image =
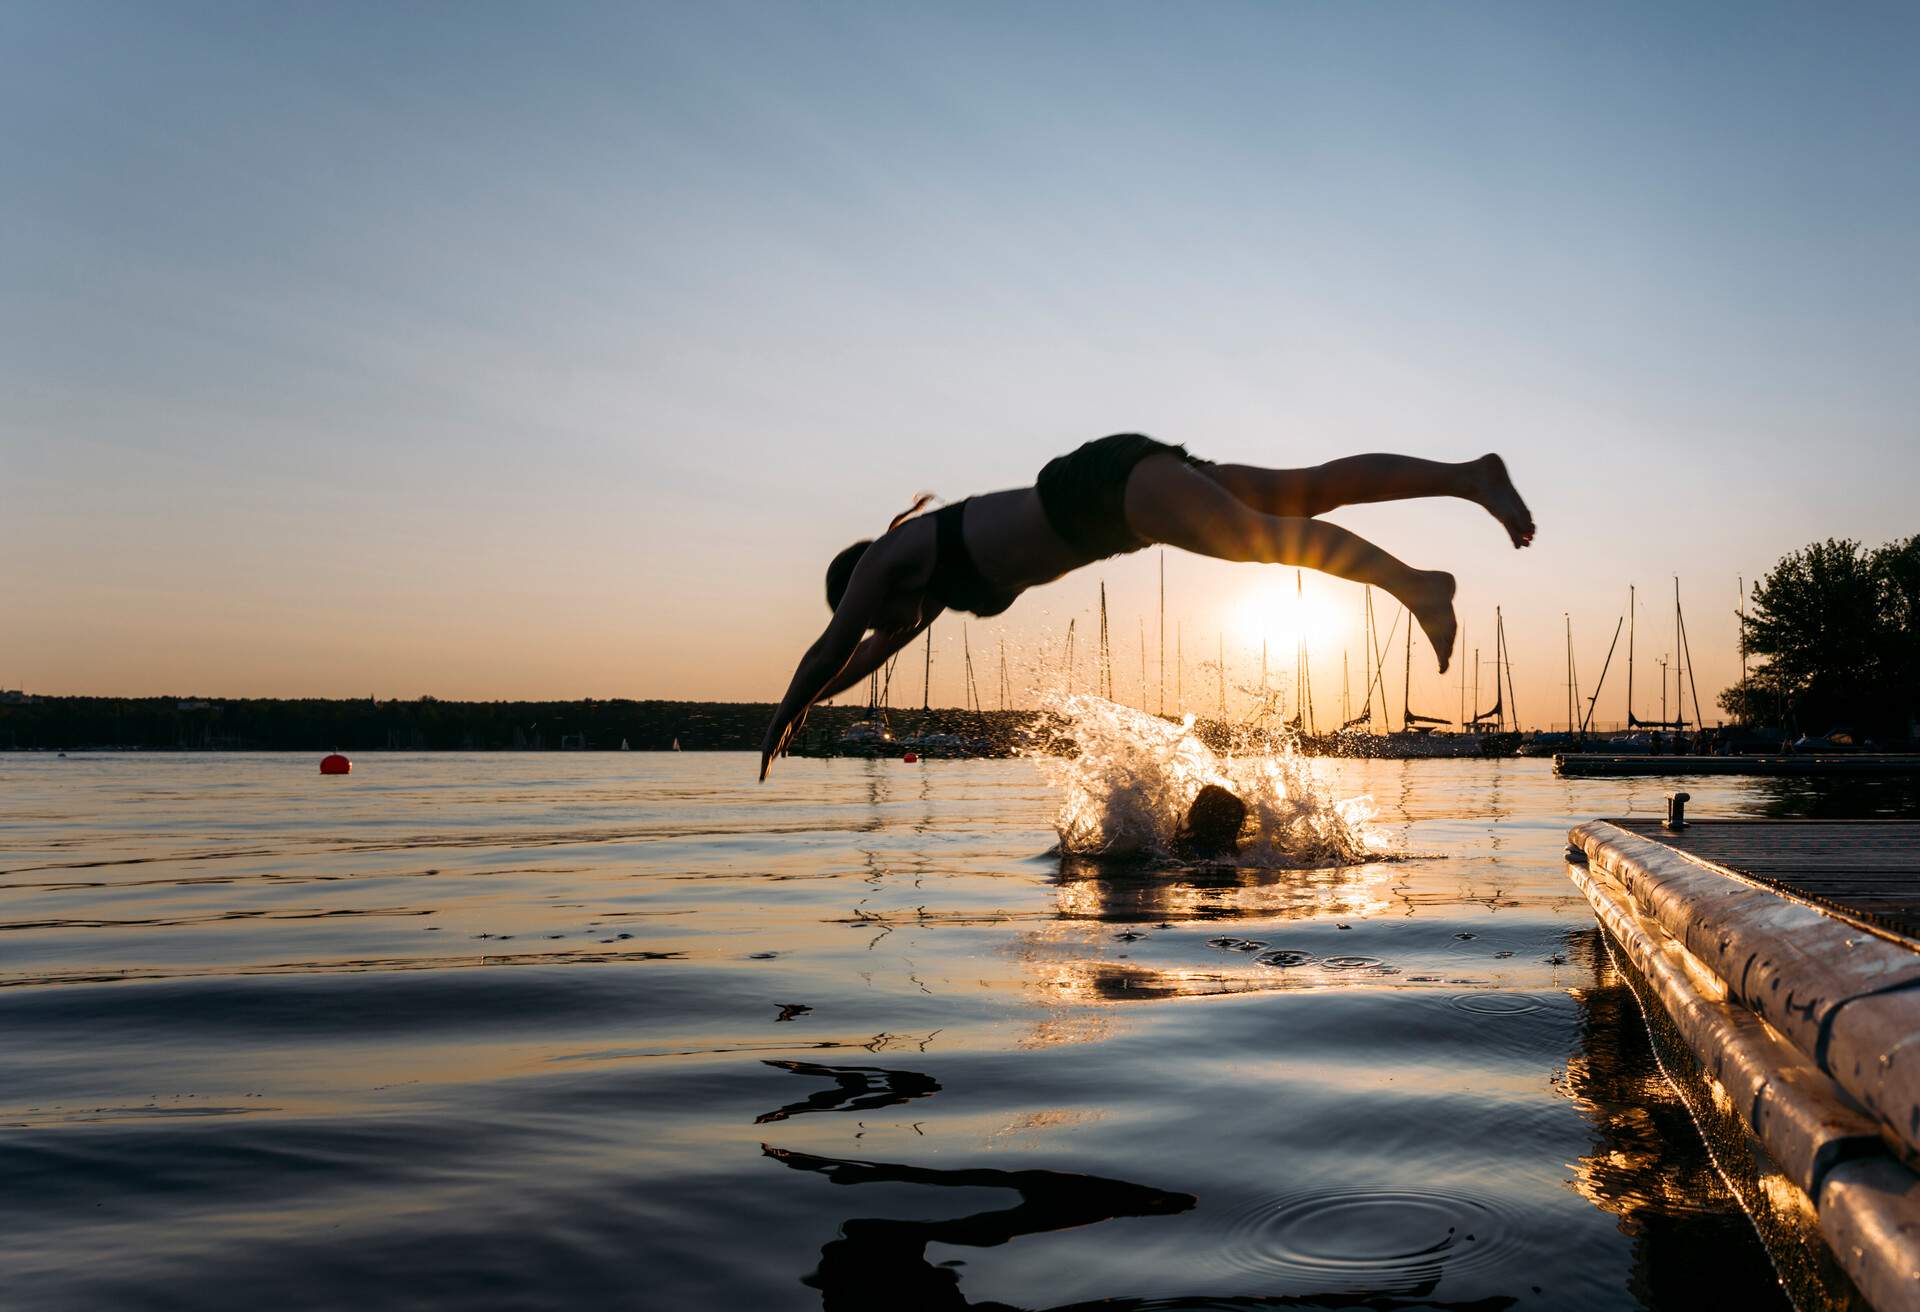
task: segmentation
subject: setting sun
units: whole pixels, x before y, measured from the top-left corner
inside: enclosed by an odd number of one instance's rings
[[[1235,609],[1234,631],[1242,642],[1253,645],[1265,642],[1274,653],[1291,652],[1302,639],[1314,645],[1336,630],[1340,618],[1327,591],[1309,586],[1298,592],[1296,578],[1290,574],[1282,578],[1265,578],[1250,588]]]

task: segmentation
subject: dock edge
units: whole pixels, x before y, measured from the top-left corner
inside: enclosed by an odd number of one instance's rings
[[[1719,1106],[1734,1113],[1817,1216],[1818,1229],[1839,1267],[1878,1312],[1920,1308],[1920,1178],[1911,1164],[1920,1159],[1919,1061],[1890,1061],[1913,1032],[1891,1033],[1920,1003],[1920,955],[1726,870],[1603,820],[1571,829],[1569,872],[1611,939],[1622,949],[1698,1063]],[[1892,1003],[1899,1013],[1840,1043],[1838,1019],[1851,1004],[1863,1004],[1861,1018]],[[1868,1060],[1867,1042],[1894,1039]]]

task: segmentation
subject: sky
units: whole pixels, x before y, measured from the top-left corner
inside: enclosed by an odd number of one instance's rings
[[[1920,531],[1920,80],[1920,8],[1869,4],[570,4],[162,5],[63,0],[0,8],[0,553],[0,685],[51,694],[775,698],[824,622],[824,563],[927,489],[948,498],[1028,483],[1045,460],[1110,431],[1144,431],[1219,460],[1294,467],[1370,449],[1457,460],[1502,451],[1541,528],[1524,553],[1465,502],[1428,501],[1344,509],[1328,516],[1418,566],[1456,572],[1469,685],[1476,647],[1489,703],[1495,606],[1505,617],[1517,707],[1528,723],[1566,719],[1565,625],[1589,694],[1632,583],[1640,586],[1637,713],[1652,716],[1679,576],[1702,708],[1737,674],[1736,593],[1786,551],[1831,535],[1878,543]],[[1225,647],[1230,701],[1257,678],[1261,638],[1288,689],[1302,615],[1319,719],[1337,709],[1342,653],[1359,702],[1361,589],[1310,574],[1296,615],[1292,571],[1166,553],[1167,701],[1197,705]],[[1082,687],[1101,583],[1107,585],[1121,699],[1159,697],[1159,552],[1140,552],[1032,591],[999,620],[944,618],[934,627],[932,702],[964,701],[964,642],[985,704],[997,705],[1003,648],[1016,701],[1058,666],[1066,623],[1075,620]],[[1466,693],[1415,645],[1414,709],[1452,716]],[[1621,653],[1596,716],[1621,716]]]

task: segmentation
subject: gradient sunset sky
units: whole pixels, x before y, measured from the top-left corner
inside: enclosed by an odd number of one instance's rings
[[[1642,585],[1640,714],[1658,710],[1652,661],[1671,648],[1671,579],[1682,576],[1703,705],[1735,674],[1735,583],[1812,538],[1890,539],[1920,532],[1920,8],[1905,4],[1157,4],[203,5],[61,1],[0,8],[0,214],[0,685],[45,693],[774,699],[822,623],[824,562],[928,488],[950,498],[1029,481],[1045,460],[1105,432],[1143,430],[1218,459],[1291,466],[1371,449],[1459,459],[1499,449],[1538,517],[1538,546],[1515,553],[1490,518],[1461,502],[1368,507],[1331,516],[1417,565],[1457,572],[1468,665],[1504,606],[1524,717],[1564,720],[1563,614],[1589,688],[1632,582]],[[1263,632],[1290,680],[1292,572],[1167,554],[1169,633],[1185,636],[1189,702],[1213,701],[1197,663],[1225,642],[1236,682],[1251,676]],[[1156,552],[1074,574],[967,630],[992,705],[1002,641],[1020,687],[1041,648],[1110,589],[1122,697],[1133,701],[1141,620],[1157,685]],[[1310,575],[1312,661],[1322,721],[1337,707],[1342,649],[1358,675],[1359,588]],[[936,626],[933,701],[960,700],[958,617]],[[1452,716],[1460,690],[1416,647],[1415,709]],[[1620,716],[1617,670],[1599,715]]]

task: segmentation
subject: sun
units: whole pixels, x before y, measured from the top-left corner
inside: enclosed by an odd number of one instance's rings
[[[1338,619],[1324,591],[1309,586],[1297,594],[1295,580],[1290,572],[1283,578],[1265,578],[1248,589],[1234,610],[1234,629],[1241,642],[1254,647],[1264,642],[1275,657],[1292,653],[1303,639],[1311,646],[1320,642],[1337,627]]]

